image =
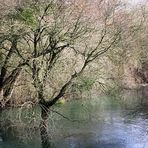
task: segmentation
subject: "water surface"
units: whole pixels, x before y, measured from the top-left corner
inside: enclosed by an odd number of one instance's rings
[[[58,114],[54,112],[50,114],[49,121],[49,127],[48,131],[50,136],[50,140],[53,144],[52,148],[148,148],[148,107],[146,104],[148,98],[141,93],[134,91],[128,91],[118,97],[101,96],[87,99],[79,100],[68,102],[63,105],[54,107],[52,109],[61,114],[64,115],[65,118]],[[38,107],[34,109],[11,109],[3,111],[0,116],[1,125],[0,132],[0,148],[42,148],[41,144],[40,135],[38,128],[40,120],[40,111]]]

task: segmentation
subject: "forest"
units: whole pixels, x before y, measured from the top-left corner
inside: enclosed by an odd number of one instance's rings
[[[130,0],[0,0],[0,148],[102,148],[148,148],[148,136],[147,132],[148,124],[148,50],[148,0],[142,0],[134,1]]]

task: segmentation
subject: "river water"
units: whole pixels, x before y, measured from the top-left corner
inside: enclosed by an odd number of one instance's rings
[[[52,143],[51,147],[56,148],[148,148],[148,114],[147,97],[137,91],[127,91],[120,95],[115,97],[111,96],[102,96],[86,99],[72,101],[68,102],[63,105],[58,105],[53,108],[54,112],[52,112],[49,118],[49,127],[48,131],[49,135],[49,139]],[[42,148],[40,134],[38,128],[40,120],[40,111],[38,107],[34,109],[27,109],[23,108],[15,109],[10,109],[3,111],[0,115],[0,148]]]

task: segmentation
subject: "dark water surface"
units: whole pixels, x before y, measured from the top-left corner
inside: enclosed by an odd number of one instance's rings
[[[148,98],[141,93],[134,91],[128,91],[117,98],[104,96],[96,97],[91,99],[79,100],[65,103],[64,105],[54,107],[53,110],[57,111],[65,116],[68,120],[62,117],[58,114],[54,112],[50,114],[49,121],[49,127],[48,131],[50,136],[50,140],[53,144],[52,148],[148,148],[148,106],[146,105],[148,102]],[[20,109],[11,109],[3,111],[0,115],[0,148],[42,148],[41,144],[40,135],[38,128],[40,120],[40,112],[39,108],[33,109],[35,110],[22,108]]]

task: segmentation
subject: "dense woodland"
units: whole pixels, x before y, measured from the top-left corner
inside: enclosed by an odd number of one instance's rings
[[[103,93],[112,95],[117,93],[123,89],[137,89],[146,86],[148,83],[148,44],[147,40],[148,36],[148,5],[145,0],[137,4],[129,3],[119,0],[32,0],[5,0],[7,1],[0,0],[0,108],[3,109],[9,107],[32,106],[39,105],[41,109],[42,124],[41,131],[45,133],[45,129],[47,126],[46,122],[51,107],[62,99],[67,100],[78,99]],[[43,142],[47,142],[45,136],[41,133]]]
[[[49,102],[53,104],[62,97],[68,98],[79,98],[83,94],[92,94],[96,89],[96,92],[108,92],[111,90],[117,90],[120,88],[136,88],[148,83],[148,79],[147,36],[147,16],[148,14],[146,1],[138,5],[127,4],[126,2],[114,0],[110,1],[95,1],[91,2],[82,0],[80,1],[53,1],[27,1],[7,1],[1,2],[1,18],[0,46],[1,50],[0,61],[0,80],[1,102],[1,106],[12,105],[18,105],[27,101],[38,102]]]

